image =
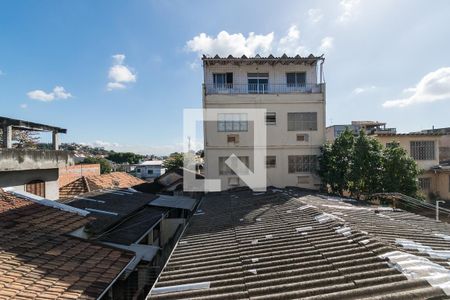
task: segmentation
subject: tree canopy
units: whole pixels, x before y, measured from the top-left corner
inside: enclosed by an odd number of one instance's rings
[[[103,158],[93,157],[88,157],[83,160],[83,164],[100,164],[100,173],[102,174],[109,173],[112,171],[112,167],[110,163],[107,159]]]
[[[107,158],[112,161],[116,163],[122,164],[123,163],[136,164],[140,162],[143,158],[143,156],[141,155],[130,152],[114,152],[109,154]]]
[[[346,129],[332,144],[326,144],[322,147],[319,159],[319,176],[321,177],[323,189],[335,194],[342,196],[347,192],[350,192],[351,196],[358,198],[367,197],[375,193],[382,192],[397,192],[414,197],[418,197],[418,189],[417,178],[419,171],[416,163],[398,143],[390,143],[388,147],[384,148],[378,141],[366,135],[364,131],[361,131],[356,139],[350,130]]]
[[[184,163],[184,157],[183,153],[173,152],[175,153],[170,154],[163,162],[163,167],[167,169],[167,171],[173,170],[177,168],[183,167]]]

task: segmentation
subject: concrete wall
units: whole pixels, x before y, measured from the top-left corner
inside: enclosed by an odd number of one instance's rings
[[[237,109],[262,108],[276,113],[276,125],[267,125],[267,155],[276,156],[276,168],[267,168],[267,184],[279,187],[296,186],[307,188],[318,188],[320,181],[317,175],[310,173],[288,174],[288,155],[318,155],[320,146],[325,142],[325,92],[320,93],[258,94],[210,94],[204,95],[203,108],[226,109]],[[229,178],[237,177],[230,175],[219,175],[219,157],[234,154],[238,156],[249,156],[251,170],[253,166],[253,124],[249,121],[248,132],[217,132],[217,122],[206,122],[204,126],[205,154],[205,176],[210,179],[222,179],[222,189],[227,189],[231,187],[228,183]],[[269,85],[278,84],[286,84],[286,72],[306,72],[306,83],[317,83],[316,66],[294,65],[278,65],[272,66],[267,64],[261,65],[252,64],[238,66],[229,64],[208,66],[205,71],[205,85],[213,84],[213,73],[233,72],[233,84],[247,84],[247,73],[269,73]],[[317,112],[317,131],[287,131],[288,124],[287,120],[288,112]],[[226,137],[230,134],[239,135],[239,143],[228,143]],[[307,134],[309,137],[308,141],[297,141],[297,134]],[[322,91],[326,88],[323,84]]]
[[[73,158],[68,151],[43,150],[23,149],[0,149],[0,171],[34,170],[39,169],[49,169],[62,167],[74,164]]]
[[[58,168],[53,169],[27,170],[20,171],[16,171],[0,172],[0,188],[13,187],[20,191],[26,191],[25,185],[31,181],[36,180],[40,180],[45,181],[45,191],[46,193],[45,198],[52,200],[57,200],[59,197]]]
[[[100,164],[79,164],[81,165],[66,166],[59,168],[59,182],[60,188],[74,181],[83,176],[93,176],[100,175]]]
[[[399,135],[395,136],[373,136],[384,146],[393,141],[398,142],[402,148],[406,150],[409,155],[410,153],[410,141],[435,141],[435,160],[416,160],[419,168],[423,170],[427,170],[434,166],[439,165],[439,136],[419,136],[421,135],[413,136],[406,135],[404,136]]]
[[[439,151],[440,155],[440,161],[446,161],[450,160],[450,134],[446,134],[448,135],[443,135],[440,139]]]
[[[164,246],[175,233],[179,225],[184,225],[186,220],[183,218],[166,218],[161,221],[161,245]]]
[[[450,200],[450,172],[438,172],[433,176],[432,185],[436,193],[440,199],[446,200]]]

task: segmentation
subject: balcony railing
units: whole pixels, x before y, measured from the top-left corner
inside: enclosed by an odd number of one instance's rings
[[[205,90],[206,94],[279,94],[312,93],[322,93],[322,89],[324,84],[309,83],[297,85],[283,84],[271,84],[261,83],[259,84],[205,84]]]

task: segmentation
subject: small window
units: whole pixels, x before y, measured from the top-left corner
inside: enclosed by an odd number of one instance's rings
[[[266,168],[275,168],[276,166],[276,156],[266,156]]]
[[[317,112],[296,112],[294,113],[288,113],[288,131],[317,131]]]
[[[267,112],[266,115],[266,125],[276,125],[276,113],[274,112]]]
[[[219,157],[219,174],[222,175],[236,175],[234,171],[229,167],[228,166],[225,162],[229,157]],[[248,169],[249,165],[249,157],[247,156],[238,156],[239,159]],[[245,170],[242,170],[242,173],[245,173]]]
[[[411,157],[415,160],[434,160],[435,158],[435,142],[433,141],[411,141],[410,144],[410,149]]]
[[[247,114],[243,113],[219,113],[218,116],[217,126],[219,132],[244,132],[248,131],[248,127]]]
[[[137,173],[141,173],[141,169],[139,168],[137,168],[136,171]]]
[[[288,172],[291,173],[316,172],[317,168],[317,157],[314,155],[289,155],[288,158]]]
[[[150,169],[148,169],[147,172],[147,174],[151,175],[154,174],[154,170]]]
[[[431,189],[431,178],[419,178],[419,186],[421,190],[427,191]]]
[[[235,134],[229,134],[231,135],[227,135],[227,143],[239,143],[239,135]]]
[[[213,75],[213,79],[214,87],[217,88],[232,88],[233,82],[233,73],[214,73]]]
[[[297,141],[302,142],[308,142],[309,140],[309,135],[307,134],[297,134]]]
[[[286,73],[287,82],[287,86],[290,87],[292,87],[305,86],[306,82],[306,73],[304,72],[294,72],[290,73]]]

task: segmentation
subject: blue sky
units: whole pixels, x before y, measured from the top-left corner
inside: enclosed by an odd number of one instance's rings
[[[450,28],[449,24],[450,2],[445,0],[427,1],[350,0],[336,1],[231,1],[222,2],[204,1],[58,1],[6,0],[0,3],[0,115],[56,125],[68,129],[68,134],[62,137],[63,142],[82,142],[122,151],[130,150],[142,153],[164,154],[181,149],[183,108],[201,107],[202,72],[199,56],[203,51],[209,54],[235,52],[287,54],[326,53],[325,74],[327,84],[327,125],[348,123],[352,120],[374,120],[385,121],[402,132],[426,128],[450,126]]]

